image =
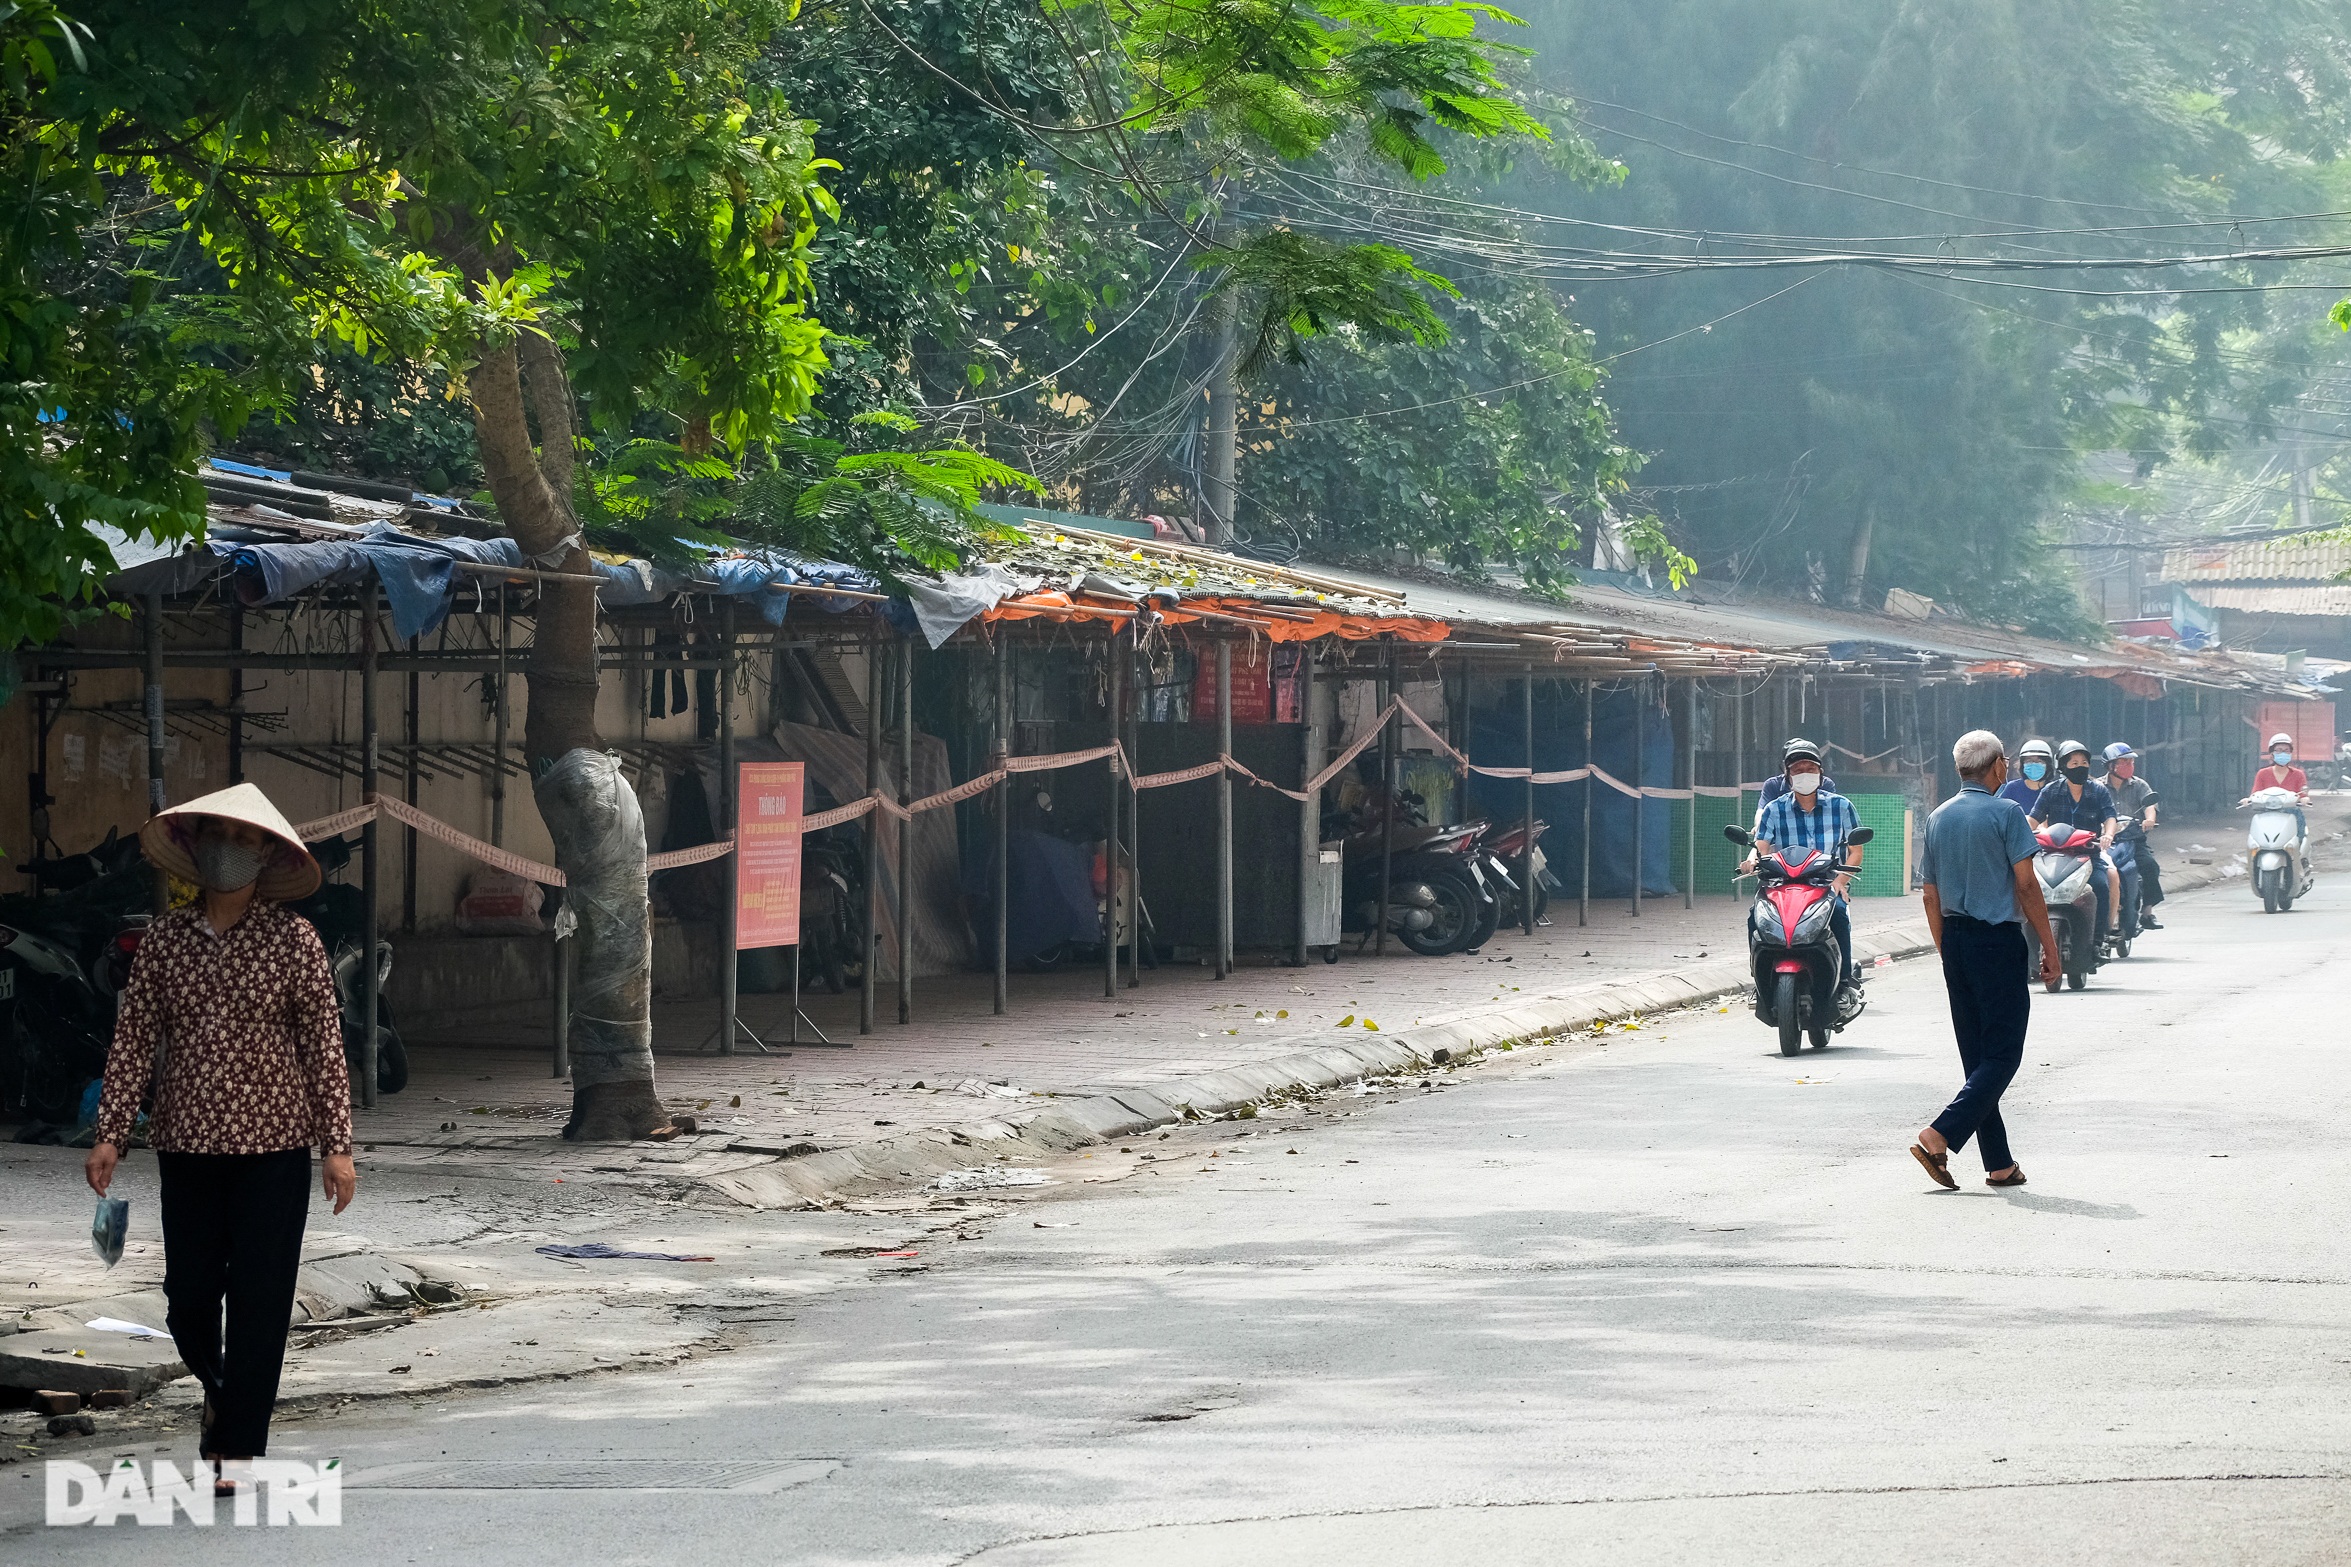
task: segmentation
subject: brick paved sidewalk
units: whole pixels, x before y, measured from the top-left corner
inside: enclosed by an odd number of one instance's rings
[[[911,1025],[896,1023],[894,993],[884,988],[873,1035],[855,1034],[856,996],[804,995],[808,1015],[846,1049],[782,1048],[777,1055],[696,1053],[718,1021],[715,1001],[657,1003],[654,1014],[662,1096],[703,1120],[702,1134],[673,1145],[563,1145],[558,1134],[569,1107],[569,1084],[550,1077],[545,1021],[485,1022],[459,1037],[415,1045],[410,1088],[358,1117],[361,1140],[404,1162],[514,1165],[594,1176],[671,1166],[695,1176],[804,1144],[832,1147],[980,1120],[1045,1097],[1142,1086],[1280,1055],[1345,1023],[1391,1031],[1739,955],[1746,898],[1715,895],[1685,911],[1678,897],[1646,900],[1637,919],[1622,900],[1593,904],[1588,927],[1577,927],[1573,899],[1552,904],[1552,923],[1530,936],[1504,930],[1482,952],[1432,960],[1392,949],[1297,969],[1256,961],[1219,983],[1204,966],[1146,970],[1139,985],[1104,999],[1099,968],[1011,976],[1009,1015],[993,1017],[985,973],[919,981]],[[2212,845],[2220,862],[2243,843],[2243,816],[2167,826],[2160,847],[2171,876],[2185,884],[2218,868],[2188,866],[2188,845]],[[1867,936],[1920,920],[1918,898],[1867,899],[1855,905],[1856,930]],[[770,1042],[785,1038],[786,997],[745,995],[743,1019]],[[2342,826],[2351,798],[2315,802],[2314,833]]]
[[[663,1098],[703,1119],[705,1134],[673,1147],[590,1148],[552,1143],[569,1108],[569,1085],[550,1077],[545,1025],[478,1027],[464,1038],[413,1045],[411,1086],[359,1116],[361,1140],[389,1153],[473,1160],[521,1155],[608,1173],[639,1164],[690,1164],[698,1175],[728,1143],[776,1151],[802,1142],[831,1147],[919,1127],[975,1121],[1046,1095],[1086,1093],[1165,1081],[1285,1053],[1302,1038],[1340,1028],[1397,1030],[1738,954],[1746,899],[1716,895],[1685,911],[1678,899],[1646,901],[1637,919],[1621,901],[1593,905],[1589,926],[1577,928],[1573,901],[1554,905],[1553,923],[1531,936],[1505,930],[1478,953],[1433,960],[1392,949],[1299,968],[1248,962],[1222,983],[1197,965],[1144,971],[1140,984],[1106,1000],[1099,968],[1012,976],[1009,1015],[992,1016],[989,975],[961,975],[919,982],[912,1025],[896,1023],[894,994],[884,989],[874,1034],[856,1035],[856,996],[804,995],[807,1014],[846,1050],[785,1046],[787,997],[743,996],[743,1019],[780,1051],[722,1057],[696,1049],[716,1030],[715,1002],[657,1003],[654,1008]],[[1916,922],[1917,899],[1872,899],[1855,908],[1862,932]]]

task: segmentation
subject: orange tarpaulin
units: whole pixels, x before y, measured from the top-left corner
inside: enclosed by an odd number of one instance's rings
[[[1439,642],[1450,636],[1450,627],[1443,621],[1408,615],[1368,615],[1286,605],[1269,607],[1247,599],[1196,598],[1182,601],[1181,607],[1160,612],[1163,623],[1170,625],[1204,623],[1212,616],[1221,621],[1243,620],[1276,643],[1307,641],[1332,635],[1355,641],[1385,635],[1416,642]],[[1006,598],[981,617],[989,621],[1030,619],[1128,621],[1136,613],[1128,607],[1053,590]]]

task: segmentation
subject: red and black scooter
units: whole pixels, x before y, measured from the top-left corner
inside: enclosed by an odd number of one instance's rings
[[[1757,869],[1759,889],[1748,919],[1750,961],[1756,987],[1756,1017],[1778,1031],[1781,1054],[1798,1055],[1807,1032],[1814,1049],[1826,1049],[1829,1037],[1860,1014],[1840,1018],[1836,995],[1847,960],[1830,929],[1836,899],[1831,884],[1843,868],[1840,856],[1816,850],[1775,852],[1761,857]],[[1734,824],[1723,830],[1729,841],[1752,848],[1752,834]],[[1847,835],[1841,848],[1867,844],[1875,834],[1864,826]]]
[[[2078,991],[2085,988],[2089,974],[2099,968],[2101,959],[2096,920],[2097,836],[2067,823],[2051,823],[2037,830],[2034,862],[2054,934],[2058,937],[2063,983]],[[2038,978],[2040,966],[2039,933],[2027,923],[2028,972]],[[2046,988],[2054,993],[2060,981],[2049,981]]]

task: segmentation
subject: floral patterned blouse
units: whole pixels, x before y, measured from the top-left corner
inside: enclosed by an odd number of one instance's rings
[[[120,1000],[96,1129],[96,1139],[124,1149],[155,1071],[157,1045],[165,1045],[150,1127],[150,1142],[159,1151],[213,1154],[257,1154],[315,1145],[324,1155],[352,1152],[350,1090],[332,969],[313,925],[278,905],[257,900],[225,935],[214,935],[200,904],[159,917],[147,927]]]

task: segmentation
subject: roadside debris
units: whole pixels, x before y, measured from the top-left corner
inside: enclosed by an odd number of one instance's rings
[[[931,1189],[941,1191],[965,1191],[1000,1188],[1045,1186],[1052,1183],[1043,1171],[1025,1168],[994,1168],[976,1167],[946,1172],[933,1181]]]

